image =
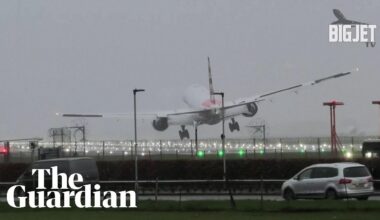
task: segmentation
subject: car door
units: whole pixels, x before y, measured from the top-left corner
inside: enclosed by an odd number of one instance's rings
[[[313,181],[310,187],[311,188],[311,192],[310,193],[316,196],[324,196],[325,192],[326,189],[331,182],[335,181],[334,176],[335,178],[338,174],[338,170],[336,168],[328,167],[320,167],[313,169],[313,173],[312,171],[311,177]]]
[[[311,175],[313,168],[312,168],[302,171],[299,175],[298,174],[294,180],[293,189],[294,189],[294,193],[298,196],[307,196],[310,192],[310,188],[309,186],[311,182]]]

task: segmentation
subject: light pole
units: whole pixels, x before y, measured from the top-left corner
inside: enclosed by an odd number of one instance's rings
[[[144,89],[135,89],[133,90],[134,100],[134,136],[135,144],[134,142],[135,160],[135,192],[137,196],[138,194],[138,162],[137,145],[137,128],[136,111],[136,93],[140,92],[144,92],[146,90]]]
[[[221,136],[222,142],[223,160],[223,179],[225,183],[225,187],[227,187],[229,194],[230,198],[230,202],[231,208],[235,208],[236,206],[232,192],[231,188],[229,187],[227,174],[226,165],[226,161],[225,142],[225,120],[224,101],[224,92],[215,92],[212,94],[216,95],[220,95],[222,99],[222,115],[221,113],[222,119],[222,132]]]
[[[226,160],[225,143],[225,125],[224,108],[224,92],[215,92],[212,94],[216,95],[220,95],[222,99],[222,109],[221,113],[222,121],[222,132],[221,136],[222,142],[223,162],[223,180],[225,180],[227,179],[226,174]]]

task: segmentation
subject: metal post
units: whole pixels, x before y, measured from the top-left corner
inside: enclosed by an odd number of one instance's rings
[[[331,135],[330,140],[331,138],[330,142],[331,146],[330,145],[331,151],[332,156],[334,153],[333,154],[334,150],[334,140],[333,125],[333,120],[332,107],[330,107],[330,134],[331,132],[330,137]]]
[[[264,124],[263,127],[263,135],[264,149],[263,150],[265,155],[266,151],[266,128]]]
[[[229,193],[230,199],[230,204],[233,209],[234,207],[235,209],[236,205],[232,192],[231,188],[230,188],[227,174],[226,161],[225,141],[225,120],[224,97],[224,92],[216,92],[218,93],[213,93],[213,95],[220,95],[222,99],[222,109],[221,113],[222,121],[222,133],[221,137],[222,141],[223,161],[223,180],[225,181],[225,185],[227,188]]]
[[[160,159],[162,160],[163,159],[162,148],[162,142],[160,139],[159,143],[160,151]]]
[[[318,158],[320,161],[321,155],[320,142],[320,138],[317,138],[318,150]]]
[[[224,93],[221,93],[222,99],[222,138],[222,142],[223,158],[223,177],[225,181],[227,179],[226,162],[226,158],[225,141],[225,122],[224,105]]]
[[[193,143],[191,139],[190,141],[191,153],[191,157],[195,156],[194,155],[193,150]]]
[[[134,98],[134,144],[135,168],[135,191],[137,195],[138,193],[138,165],[137,148],[137,131],[136,108],[136,90],[133,90]]]
[[[155,200],[157,203],[158,197],[158,179],[156,176],[155,187]]]
[[[261,174],[260,181],[260,209],[262,212],[263,208],[263,192],[264,188],[263,183],[263,177]]]
[[[137,92],[141,92],[146,91],[143,89],[135,89],[133,90],[134,100],[134,141],[135,161],[135,191],[137,198],[138,196],[138,161],[137,140],[137,126],[136,109],[136,94]]]
[[[130,141],[130,146],[131,156],[131,160],[134,160],[134,146],[133,141]]]
[[[5,152],[4,157],[4,161],[8,163],[9,161],[10,163],[10,145],[9,141],[5,141],[4,144]]]
[[[102,155],[104,161],[105,153],[105,141],[103,141],[102,150]]]
[[[83,140],[84,154],[86,157],[86,135],[85,126],[82,126]]]
[[[194,124],[195,128],[195,150],[197,154],[198,151],[198,127],[196,123]]]
[[[283,157],[283,151],[282,140],[280,137],[280,158],[282,161]]]
[[[222,121],[222,133],[221,138],[222,142],[223,162],[223,180],[226,180],[227,178],[226,163],[226,159],[225,142],[225,125],[224,108],[224,92],[215,92],[212,94],[216,95],[220,95],[222,99],[222,109],[221,113]]]

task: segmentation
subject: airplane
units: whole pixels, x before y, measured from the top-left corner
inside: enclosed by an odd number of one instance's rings
[[[338,73],[322,78],[304,83],[298,84],[288,87],[249,97],[238,99],[224,103],[222,103],[223,100],[216,98],[212,80],[210,60],[208,57],[208,70],[209,88],[207,89],[200,85],[191,85],[186,89],[182,100],[188,105],[189,109],[163,112],[147,113],[138,114],[140,117],[151,118],[153,128],[158,131],[164,131],[170,126],[180,126],[179,135],[181,140],[190,138],[190,136],[186,126],[194,126],[195,130],[195,137],[197,140],[197,126],[205,124],[210,125],[214,125],[220,122],[224,119],[230,119],[229,128],[231,132],[240,131],[240,127],[238,123],[234,118],[238,116],[251,117],[255,116],[258,111],[257,103],[263,101],[268,97],[288,91],[296,91],[301,88],[316,85],[329,80],[346,76],[352,73],[350,72]],[[59,116],[66,117],[115,118],[132,118],[133,114],[118,113],[114,114],[89,114],[55,113]]]
[[[368,24],[366,23],[360,22],[346,19],[342,12],[341,11],[337,9],[333,9],[334,16],[335,15],[338,19],[337,21],[330,23],[333,24],[345,24],[349,25],[364,24]]]

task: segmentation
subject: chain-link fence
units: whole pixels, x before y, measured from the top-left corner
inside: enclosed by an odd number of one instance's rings
[[[304,137],[300,138],[269,138],[265,140],[261,139],[226,139],[225,152],[222,151],[222,144],[220,139],[209,139],[199,140],[197,147],[194,140],[139,140],[137,151],[139,157],[143,159],[190,159],[194,157],[212,159],[217,159],[221,157],[225,154],[227,158],[276,158],[280,159],[299,158],[331,158],[332,156],[329,137]],[[32,152],[29,142],[10,142],[10,162],[27,162],[38,159],[44,159],[58,157],[65,157],[82,156],[93,157],[99,160],[126,160],[134,158],[134,141],[129,140],[66,142],[38,142],[38,149]],[[361,157],[361,150],[363,141],[369,139],[376,139],[376,137],[340,137],[341,144],[338,148],[338,156],[352,158]],[[0,162],[4,161],[0,155]]]

